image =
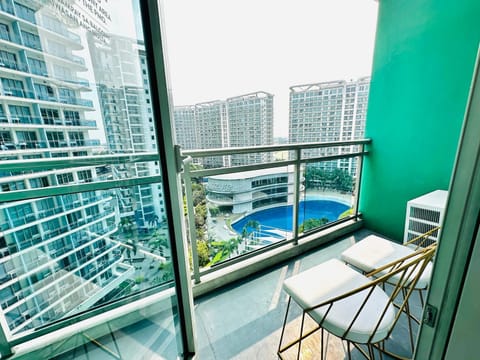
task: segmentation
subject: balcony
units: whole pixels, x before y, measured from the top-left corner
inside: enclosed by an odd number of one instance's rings
[[[81,106],[88,107],[93,107],[93,102],[90,100],[83,99],[72,97],[59,97],[59,101],[62,103],[68,104]]]
[[[78,85],[89,88],[90,86],[90,82],[86,79],[80,78],[78,77],[74,79],[65,79],[59,78],[59,80],[60,80],[77,85]]]
[[[7,96],[15,97],[24,98],[34,99],[35,97],[33,92],[24,90],[22,89],[4,88],[3,93],[2,95]]]
[[[40,25],[46,29],[60,36],[64,37],[68,39],[76,44],[81,45],[81,40],[80,36],[70,31],[64,26],[57,23],[53,25],[50,21],[46,20],[44,16],[42,16],[38,19],[40,20]]]
[[[354,207],[353,216],[341,222],[305,231],[297,211],[292,211],[291,227],[271,244],[261,243],[266,240],[256,226],[245,227],[244,248],[230,250],[230,243],[217,241],[215,252],[221,254],[214,263],[193,264],[197,323],[196,352],[199,358],[275,358],[276,343],[285,301],[280,285],[285,277],[339,254],[346,247],[362,237],[362,232],[346,238],[333,231],[339,228],[349,231],[365,224],[370,229],[387,234],[398,240],[403,230],[406,200],[436,188],[448,188],[455,158],[455,151],[463,119],[475,52],[478,46],[478,8],[470,2],[450,4],[427,1],[428,5],[379,3],[381,7],[369,111],[369,131],[374,140],[362,165],[361,198],[359,192],[360,175],[354,174],[355,184],[350,191],[343,181],[336,183],[338,176],[318,177],[313,170],[309,176],[301,176],[314,165],[320,166],[326,159],[304,159],[291,154],[290,163],[277,164],[287,172],[289,165],[296,166],[286,201],[291,201],[295,210],[319,192],[340,195]],[[63,314],[47,314],[46,321],[59,320],[56,324],[36,328],[26,335],[22,331],[7,337],[17,356],[27,355],[28,345],[45,355],[29,357],[47,358],[56,354],[47,353],[55,341],[80,333],[70,344],[83,344],[86,335],[93,342],[69,354],[75,356],[85,349],[101,358],[105,356],[134,358],[139,355],[173,358],[177,355],[174,317],[160,305],[174,298],[168,286],[138,295],[131,281],[122,289],[134,302],[120,301],[121,315],[107,306],[92,314],[93,318],[76,314],[68,319],[59,319]],[[438,310],[435,326],[427,329],[427,346],[420,344],[418,358],[439,359],[454,347],[471,350],[477,338],[478,321],[473,321],[458,341],[454,326],[468,318],[476,319],[475,307],[463,304],[465,298],[475,305],[478,283],[468,281],[478,253],[473,228],[478,228],[478,180],[478,169],[473,160],[465,165],[461,157],[454,173],[465,180],[461,191],[451,193],[458,225],[450,223],[447,240],[441,243],[442,255],[437,257],[436,271],[428,299],[429,304]],[[160,177],[133,178],[126,176],[108,183],[73,184],[53,189],[1,192],[3,201],[22,201],[55,193],[61,195],[83,191],[130,188],[133,194],[137,185],[163,181]],[[232,236],[229,226],[241,220],[243,207],[248,216],[264,209],[254,207],[256,196],[234,186],[215,190],[229,195],[232,209],[220,209],[216,216],[207,211],[206,226]],[[195,200],[206,183],[215,177],[238,174],[259,170],[249,165],[231,170],[190,168],[187,161],[186,179],[197,186],[187,198],[190,230],[203,210]],[[69,163],[54,159],[25,162],[22,166],[40,169],[108,164],[112,166],[139,161],[159,161],[153,154],[136,156],[108,157],[94,156]],[[170,193],[174,229],[180,221],[183,205]],[[133,256],[129,258],[124,250],[115,255],[126,266],[141,267]],[[123,329],[121,334],[99,331],[106,324],[119,329],[143,317],[143,321]],[[180,160],[176,158],[161,176],[179,175]],[[17,171],[21,164],[1,163],[0,170]],[[238,280],[241,276],[250,277],[220,290],[214,290],[226,281]],[[166,145],[162,160],[169,161],[174,157],[172,148]],[[174,232],[177,249],[182,249],[182,235]],[[448,358],[467,358],[461,349]],[[91,329],[84,323],[96,320],[100,327]],[[478,152],[469,148],[470,159],[478,159]],[[478,128],[469,129],[465,134],[479,134]],[[192,244],[196,239],[196,231],[190,231]],[[228,156],[230,154],[210,153],[206,156]],[[362,221],[356,204],[359,200],[362,211]],[[324,240],[338,240],[333,244],[324,244]],[[18,325],[16,317],[7,321]],[[406,13],[420,16],[401,17]],[[345,353],[339,352],[339,358],[346,358]],[[272,253],[280,254],[274,262]],[[271,208],[262,202],[261,208]],[[299,256],[301,250],[310,252]],[[479,104],[477,96],[472,104]],[[238,213],[232,210],[238,204]]]
[[[7,2],[3,2],[5,3],[0,3],[0,10],[10,14],[13,15],[15,15],[13,6],[9,3]]]
[[[36,125],[42,124],[42,118],[38,117],[30,116],[20,116],[12,115],[11,120],[12,123],[17,124],[38,124]]]
[[[8,69],[20,71],[24,72],[28,72],[28,69],[26,65],[21,63],[18,63],[14,61],[9,61],[2,59],[4,60],[0,60],[0,67],[8,68]]]

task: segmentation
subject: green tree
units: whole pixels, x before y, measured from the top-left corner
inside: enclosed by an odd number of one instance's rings
[[[160,270],[162,274],[161,279],[165,282],[172,280],[173,280],[173,276],[174,274],[173,269],[173,265],[171,261],[167,261],[169,262],[161,263],[159,266],[159,270]]]
[[[118,231],[119,229],[120,234],[127,238],[133,237],[135,235],[136,231],[136,226],[135,224],[130,217],[122,217],[118,225]]]
[[[118,229],[119,233],[118,238],[123,244],[122,253],[125,253],[126,258],[131,262],[132,253],[136,255],[138,248],[138,237],[136,224],[132,220],[130,217],[125,217],[120,220],[118,225]]]
[[[203,240],[197,240],[197,251],[199,266],[203,267],[209,264],[210,260],[210,256],[209,251],[210,253],[209,247],[207,242]]]
[[[315,219],[311,218],[306,220],[301,224],[299,228],[299,232],[306,232],[312,229],[314,229],[326,224],[329,222],[328,218],[323,217],[325,218]]]
[[[152,235],[148,241],[148,243],[149,247],[152,252],[158,251],[163,257],[164,249],[165,249],[169,247],[169,243],[167,237],[162,233],[158,230],[156,230]]]
[[[259,230],[260,228],[260,224],[258,221],[254,220],[249,220],[244,226],[242,229],[242,236],[241,234],[242,239],[245,243],[246,246],[248,241],[248,240],[254,232]]]
[[[218,216],[220,213],[220,211],[218,207],[216,206],[211,206],[210,208],[209,206],[209,211],[211,216],[214,217]]]
[[[205,189],[203,185],[194,183],[192,185],[192,197],[193,205],[195,208],[198,204],[206,202],[205,201],[206,197]]]

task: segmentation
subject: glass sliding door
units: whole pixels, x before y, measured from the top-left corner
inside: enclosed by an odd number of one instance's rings
[[[151,80],[165,77],[162,68],[153,65],[151,40],[160,31],[142,23],[160,20],[153,1],[140,7],[140,1],[119,0],[63,2],[29,2],[4,0],[11,12],[0,7],[0,21],[13,36],[7,47],[20,65],[16,71],[0,66],[2,84],[18,83],[22,85],[22,95],[1,86],[0,99],[6,124],[1,136],[9,142],[0,149],[0,349],[2,358],[18,346],[27,353],[32,340],[42,341],[42,347],[31,354],[36,358],[79,356],[80,352],[101,352],[105,358],[175,358],[184,354],[185,328],[190,308],[188,287],[183,293],[178,285],[185,263],[183,250],[172,241],[182,245],[181,224],[172,213],[172,202],[177,201],[176,169],[165,160],[166,154],[173,154],[172,142],[162,129],[169,126],[169,119],[162,116],[163,125],[160,121],[160,107],[168,108],[168,102],[159,103],[159,97],[167,86]],[[18,114],[11,109],[21,108],[36,122],[17,121]],[[39,45],[32,48],[23,35],[28,32]],[[148,14],[147,7],[153,7],[148,19],[142,20],[141,13]],[[55,116],[55,122],[48,116],[47,111]]]

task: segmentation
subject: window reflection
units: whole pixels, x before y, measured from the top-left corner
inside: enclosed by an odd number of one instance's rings
[[[132,24],[129,36],[115,32],[122,28],[114,24],[122,20],[109,17],[113,6],[121,6],[130,17],[136,16],[125,0],[114,5],[107,1],[97,4],[111,9],[93,12],[77,4],[72,7],[82,15],[77,18],[68,13],[70,7],[59,4],[48,6],[35,2],[5,0],[0,2],[0,105],[0,161],[11,160],[14,167],[0,170],[0,195],[22,190],[35,192],[31,197],[0,202],[0,304],[8,335],[17,334],[52,323],[57,320],[162,284],[170,284],[173,277],[168,229],[166,225],[162,186],[158,161],[145,160],[111,161],[109,157],[126,154],[153,154],[157,147],[153,123],[145,47]],[[30,159],[59,159],[54,167],[36,168]],[[103,191],[95,185],[115,181],[116,186]],[[54,187],[62,188],[62,195],[51,196],[47,191]],[[83,160],[101,156],[108,160],[91,164]],[[15,167],[15,162],[29,165]]]

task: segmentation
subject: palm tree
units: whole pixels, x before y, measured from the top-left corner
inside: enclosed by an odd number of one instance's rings
[[[245,245],[247,245],[247,240],[250,236],[251,234],[260,229],[260,224],[258,221],[254,220],[249,220],[245,225],[242,230],[242,239],[245,241]]]
[[[132,263],[132,259],[131,258],[132,254],[132,250],[134,257],[137,253],[138,249],[138,241],[137,243],[136,239],[130,238],[125,241],[124,244],[122,251],[122,253],[125,252],[126,254],[126,256],[130,263]]]
[[[128,260],[129,258],[130,264],[132,261],[131,257],[133,250],[133,255],[136,255],[138,250],[138,240],[136,224],[131,221],[133,220],[129,217],[123,217],[118,225],[119,233],[118,237],[123,244],[122,254],[124,251]]]
[[[157,228],[160,222],[159,216],[155,214],[151,216],[150,216],[147,222],[150,227],[152,227]]]
[[[122,217],[118,226],[119,232],[127,238],[132,237],[135,235],[136,226],[132,221],[130,217]]]

